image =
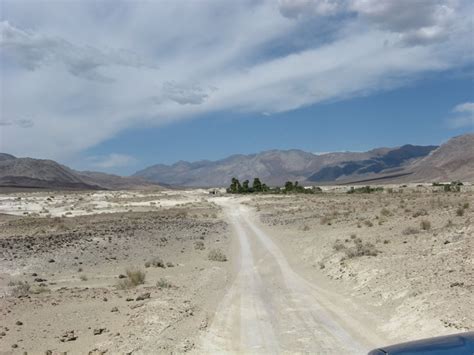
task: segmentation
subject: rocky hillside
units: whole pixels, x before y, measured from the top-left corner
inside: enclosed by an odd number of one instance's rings
[[[8,154],[0,153],[0,187],[37,188],[60,189],[124,189],[141,188],[153,186],[157,186],[157,184],[148,182],[140,178],[122,177],[108,174],[92,172],[78,172],[56,162],[51,160],[47,160],[27,158],[17,158]]]

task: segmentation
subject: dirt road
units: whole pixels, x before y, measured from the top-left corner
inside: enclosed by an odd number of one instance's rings
[[[283,252],[261,228],[251,214],[251,210],[234,199],[222,198],[218,202],[223,207],[239,241],[240,251],[238,272],[234,282],[219,306],[213,321],[208,331],[203,337],[196,351],[212,353],[283,353],[287,352],[312,353],[364,353],[381,339],[374,339],[369,330],[343,311],[341,312],[329,299],[338,295],[330,295],[297,274],[289,264]]]

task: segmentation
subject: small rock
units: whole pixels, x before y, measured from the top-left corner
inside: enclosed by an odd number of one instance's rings
[[[106,332],[106,328],[97,328],[93,330],[93,334],[96,335],[101,335],[105,330]]]
[[[126,301],[129,302],[135,300],[132,298],[126,298]]]
[[[18,320],[15,324],[19,326],[23,325],[23,322],[19,321]]]
[[[118,312],[119,311],[118,307],[113,307],[111,310],[111,312]]]
[[[18,348],[18,345],[16,344],[14,344],[10,347],[14,348]]]
[[[136,298],[136,301],[141,301],[147,299],[149,299],[151,295],[148,291],[147,293],[144,293],[140,295]]]
[[[56,261],[53,259],[49,259],[48,261],[49,263],[53,263]]]
[[[108,300],[105,296],[103,299],[104,302],[107,302]]]
[[[60,341],[63,342],[75,341],[78,337],[75,333],[74,330],[69,330],[71,331],[67,331],[60,337]]]
[[[121,279],[126,278],[126,276],[122,274],[119,274],[118,278]]]

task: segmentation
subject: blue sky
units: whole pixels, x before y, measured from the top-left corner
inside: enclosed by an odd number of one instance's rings
[[[168,2],[86,1],[44,1],[40,2],[1,0],[0,25],[1,93],[0,150],[20,156],[55,159],[76,168],[127,174],[156,163],[171,163],[181,160],[219,159],[235,153],[248,154],[270,149],[301,149],[312,152],[355,150],[360,151],[382,146],[395,146],[403,144],[439,144],[453,136],[474,131],[474,83],[473,4],[468,0],[317,0]]]

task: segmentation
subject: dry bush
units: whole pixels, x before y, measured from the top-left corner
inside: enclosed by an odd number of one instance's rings
[[[144,284],[146,275],[143,271],[139,270],[135,270],[127,269],[126,272],[127,278],[120,280],[119,281],[117,287],[120,289],[126,289],[130,288],[135,287],[141,284]]]
[[[151,266],[156,267],[157,267],[165,268],[165,265],[162,259],[158,257],[153,258],[153,259],[146,262],[145,263],[145,267],[148,268]]]
[[[345,253],[347,258],[353,258],[363,256],[377,256],[379,252],[375,247],[375,245],[371,243],[367,242],[365,243],[360,242],[356,243],[354,247],[347,248],[345,249]]]
[[[197,250],[203,250],[205,249],[205,245],[204,242],[200,241],[196,241],[194,244],[194,248]]]
[[[13,281],[9,283],[9,286],[13,286],[13,288],[11,292],[12,296],[17,297],[22,297],[27,296],[30,292],[31,286],[26,282],[22,281],[14,282]]]
[[[391,214],[390,210],[386,209],[388,208],[383,208],[380,212],[381,215],[386,217],[391,216]]]
[[[413,227],[408,227],[406,228],[402,231],[403,236],[404,235],[411,235],[419,233],[419,230],[417,228]]]
[[[369,220],[365,220],[364,223],[365,225],[369,227],[373,227],[373,223]]]
[[[216,261],[223,262],[227,261],[227,258],[225,254],[219,249],[214,249],[210,251],[208,255],[208,259],[212,261]]]
[[[416,218],[420,216],[424,216],[428,215],[428,212],[426,210],[422,209],[417,211],[413,214],[414,219],[415,218]]]
[[[173,286],[173,284],[166,279],[164,278],[160,278],[157,282],[156,286],[160,288],[172,288]]]
[[[461,217],[462,216],[463,216],[465,211],[463,207],[458,207],[456,211],[456,215]]]
[[[426,220],[422,220],[420,223],[420,227],[421,229],[426,231],[431,229],[431,225],[430,221]]]

